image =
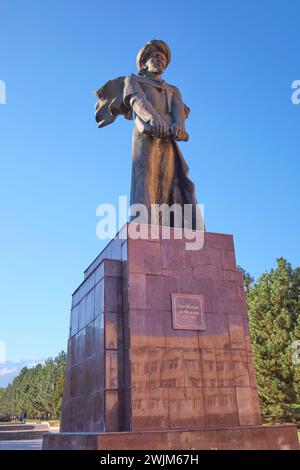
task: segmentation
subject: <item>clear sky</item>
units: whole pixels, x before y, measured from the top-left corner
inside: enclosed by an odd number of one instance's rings
[[[83,271],[105,245],[96,236],[96,207],[103,202],[116,203],[120,194],[129,196],[131,164],[131,137],[132,123],[121,118],[109,127],[99,130],[94,121],[94,90],[110,79],[136,71],[135,59],[138,49],[151,38],[163,39],[169,43],[173,56],[164,78],[170,83],[178,86],[191,112],[187,125],[191,141],[180,146],[190,168],[190,177],[195,182],[198,201],[205,205],[206,226],[209,231],[234,234],[238,263],[255,276],[274,266],[277,257],[284,256],[295,266],[299,264],[299,137],[300,107],[291,103],[291,83],[300,78],[299,55],[300,33],[299,23],[300,5],[299,0],[159,0],[146,1],[56,0],[0,0],[0,79],[6,82],[7,104],[0,106],[0,192],[1,220],[0,247],[0,339],[5,340],[8,360],[23,358],[36,359],[53,355],[66,348],[71,294],[83,278]]]

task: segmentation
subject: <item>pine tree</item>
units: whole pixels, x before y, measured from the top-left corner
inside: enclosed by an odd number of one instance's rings
[[[296,383],[299,366],[292,363],[294,335],[299,335],[300,331],[299,312],[300,277],[298,268],[294,272],[289,263],[283,258],[278,258],[277,263],[277,268],[265,273],[248,289],[248,305],[252,343],[257,375],[257,381],[263,416],[268,416],[280,418],[292,416],[292,406],[299,398],[298,387]]]

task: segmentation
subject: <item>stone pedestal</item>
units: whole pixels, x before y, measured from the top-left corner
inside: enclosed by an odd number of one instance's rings
[[[136,239],[116,237],[85,271],[85,279],[73,295],[67,365],[60,434],[47,434],[44,439],[44,448],[142,449],[171,449],[298,448],[297,432],[294,426],[261,426],[256,380],[251,350],[246,303],[241,272],[237,271],[232,236],[205,232],[203,249],[193,251],[185,248],[191,245],[188,234],[178,229],[171,229],[171,239],[165,239],[167,229],[156,229],[157,239]]]

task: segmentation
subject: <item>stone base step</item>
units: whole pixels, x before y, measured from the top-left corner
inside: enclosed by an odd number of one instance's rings
[[[49,432],[49,423],[25,424],[16,424],[12,423],[7,425],[0,425],[0,441],[15,440],[25,440],[38,439],[42,439],[44,433]]]
[[[50,450],[299,450],[299,444],[296,425],[275,425],[273,426],[258,426],[186,430],[171,430],[128,432],[94,433],[46,433],[43,437],[43,450]]]
[[[20,431],[4,432],[0,432],[0,441],[21,440],[27,440],[42,439],[44,435],[49,430],[44,430],[46,431]]]

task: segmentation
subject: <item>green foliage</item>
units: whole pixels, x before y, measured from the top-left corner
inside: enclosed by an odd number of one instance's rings
[[[239,266],[237,266],[238,270],[242,272],[243,276],[244,284],[246,292],[247,293],[248,293],[254,282],[254,277],[253,277],[241,267]]]
[[[51,358],[47,359],[44,365],[39,364],[32,368],[23,368],[19,374],[7,388],[0,390],[0,415],[17,415],[25,411],[30,416],[43,413],[51,413],[52,417],[60,418],[64,378],[64,374],[66,363],[66,354],[62,351],[55,359]]]
[[[262,414],[265,417],[269,416],[281,418],[292,416],[292,404],[299,402],[299,365],[293,363],[292,359],[293,351],[293,341],[300,338],[300,268],[293,270],[290,264],[283,258],[278,258],[277,263],[277,268],[265,273],[256,281],[248,287],[248,305],[251,335]]]

